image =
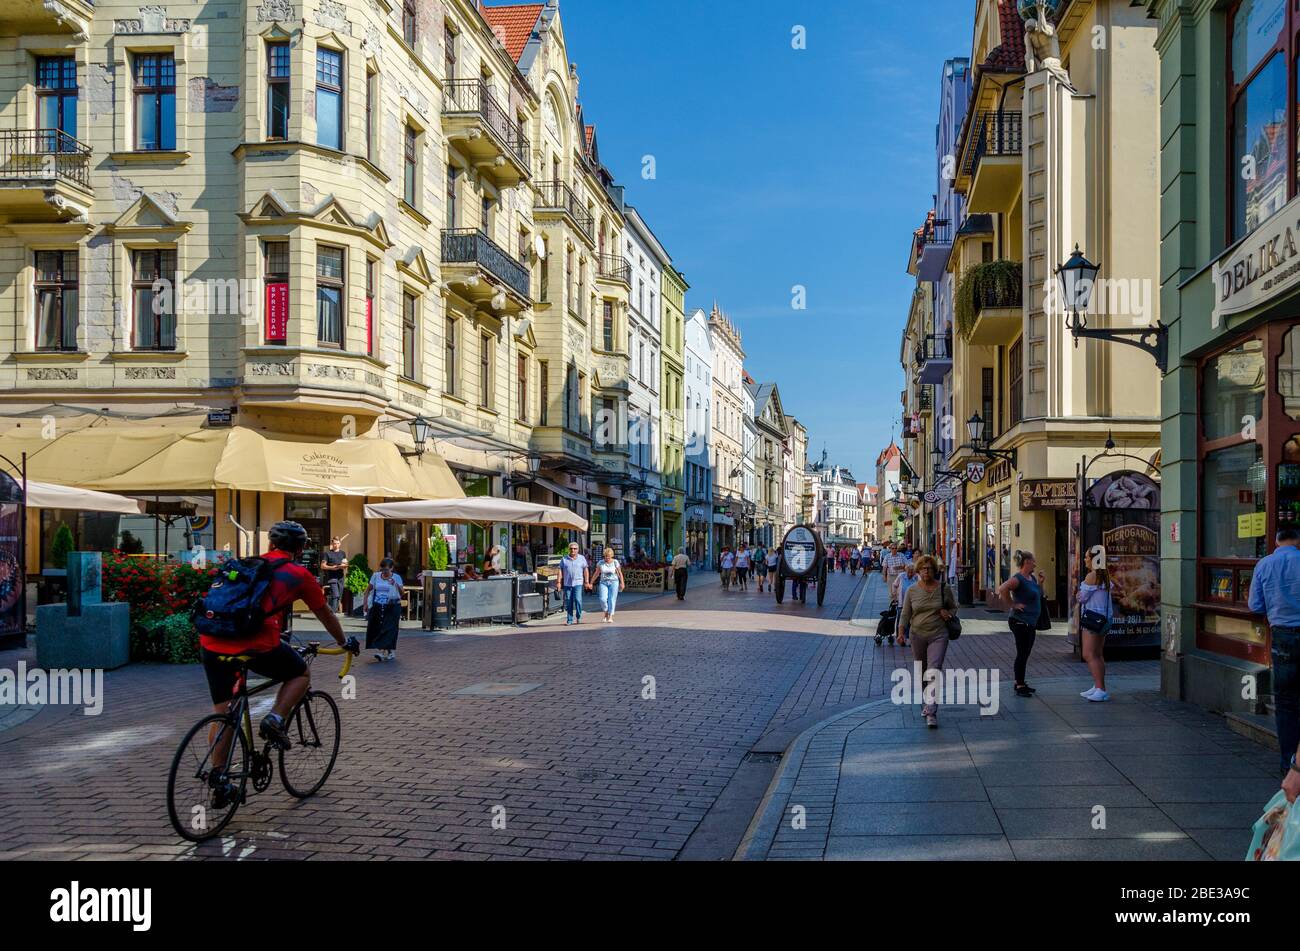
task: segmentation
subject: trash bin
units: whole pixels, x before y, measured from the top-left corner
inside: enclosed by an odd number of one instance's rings
[[[426,571],[423,578],[424,588],[424,599],[422,624],[423,630],[448,630],[452,627],[455,571]]]

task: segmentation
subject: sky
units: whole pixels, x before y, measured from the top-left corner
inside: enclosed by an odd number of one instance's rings
[[[923,222],[936,188],[935,141],[942,67],[947,58],[970,55],[975,0],[926,0],[922,23],[916,5],[869,0],[655,0],[559,0],[570,59],[577,65],[586,119],[597,124],[600,155],[690,282],[688,312],[718,304],[741,329],[748,371],[757,381],[778,383],[784,408],[810,430],[810,462],[826,450],[832,463],[849,466],[859,481],[874,481],[875,458],[900,428],[903,375],[899,362],[901,336],[915,282],[905,271],[912,232]],[[793,307],[795,286],[806,288],[806,310]],[[794,49],[795,27],[803,27],[806,49]],[[644,178],[645,156],[654,157],[654,179]]]

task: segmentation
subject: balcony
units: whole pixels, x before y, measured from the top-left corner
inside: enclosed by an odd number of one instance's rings
[[[500,187],[514,187],[528,177],[530,165],[530,148],[523,129],[496,100],[485,83],[472,79],[452,81],[446,85],[443,113],[443,127],[447,137]]]
[[[13,34],[36,34],[47,33],[80,34],[83,41],[89,32],[91,20],[94,14],[94,0],[4,0],[4,26],[13,28]]]
[[[933,411],[934,397],[932,386],[923,386],[917,391],[916,398],[916,406],[917,412],[921,415],[932,415]]]
[[[46,223],[78,217],[86,212],[92,199],[89,177],[90,148],[60,130],[0,130],[0,221]]]
[[[632,268],[630,264],[619,255],[602,254],[597,256],[597,280],[621,283],[630,289]]]
[[[589,242],[594,242],[594,219],[582,206],[574,192],[567,183],[560,181],[544,181],[537,184],[538,195],[534,207],[534,217],[538,219],[558,215],[565,216],[586,238]]]
[[[922,281],[938,281],[942,278],[946,270],[953,243],[953,231],[951,222],[944,220],[936,220],[927,227],[922,236],[922,243],[918,265],[918,275]]]
[[[971,214],[1005,212],[1020,190],[1022,177],[1023,117],[1019,111],[992,111],[978,114],[970,131],[974,142],[967,147],[965,168],[961,171],[969,180],[967,195],[967,212]]]
[[[946,375],[951,372],[953,363],[951,337],[929,334],[916,346],[915,363],[917,367],[917,382],[924,385],[941,383]]]
[[[513,258],[482,231],[475,229],[451,229],[442,231],[442,250],[443,278],[459,296],[478,304],[487,304],[494,312],[516,314],[531,305],[529,270]]]
[[[1023,268],[1020,262],[1002,260],[976,265],[963,273],[956,289],[954,306],[957,328],[967,342],[973,345],[987,346],[1008,345],[1020,335],[1023,325]]]

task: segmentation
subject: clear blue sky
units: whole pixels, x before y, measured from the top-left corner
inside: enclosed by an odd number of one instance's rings
[[[909,237],[925,218],[935,188],[934,139],[943,61],[970,53],[974,0],[927,0],[923,8],[877,0],[659,0],[652,4],[627,0],[561,0],[561,14],[588,121],[597,123],[602,160],[628,189],[628,200],[641,210],[691,284],[687,306],[709,308],[715,298],[740,327],[752,377],[779,383],[785,409],[810,428],[810,457],[827,448],[833,461],[851,466],[859,481],[873,481],[875,457],[899,426],[900,337],[914,281],[905,271]],[[807,311],[791,309],[791,287],[807,287]],[[641,179],[644,155],[656,157],[657,179]],[[792,49],[792,28],[806,27],[807,49]]]

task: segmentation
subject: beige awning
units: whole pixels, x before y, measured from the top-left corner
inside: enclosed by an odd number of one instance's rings
[[[76,428],[72,421],[59,420],[47,439],[40,423],[0,430],[0,453],[15,460],[26,451],[28,478],[108,492],[180,492],[223,489],[310,494],[414,499],[463,497],[463,491],[444,461],[434,452],[406,459],[394,443],[378,438],[341,440],[255,430],[245,427],[209,428],[193,417],[132,423],[105,422]]]
[[[375,504],[365,506],[364,513],[366,518],[423,521],[438,523],[471,523],[475,524],[508,523],[564,528],[587,531],[588,521],[568,509],[488,496],[477,496],[456,499]]]
[[[138,515],[144,513],[146,505],[143,501],[113,494],[49,483],[28,481],[26,488],[26,506],[37,508],[61,509]]]

